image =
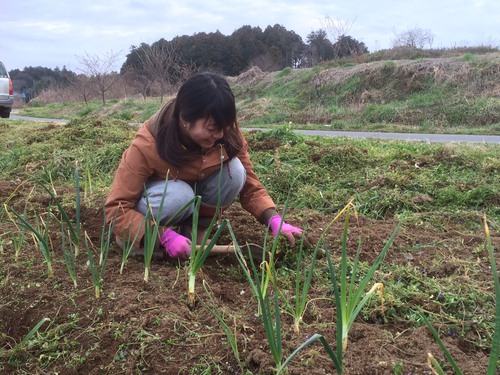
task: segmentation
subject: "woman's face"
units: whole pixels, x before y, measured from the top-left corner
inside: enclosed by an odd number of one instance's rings
[[[193,142],[198,145],[203,149],[208,149],[214,146],[215,142],[223,137],[224,133],[222,129],[218,129],[215,122],[212,118],[201,118],[190,124],[185,127],[185,135]]]

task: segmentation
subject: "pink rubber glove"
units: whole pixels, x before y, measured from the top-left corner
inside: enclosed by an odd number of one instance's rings
[[[187,238],[177,233],[168,227],[163,234],[160,240],[160,244],[164,247],[168,255],[173,258],[185,260],[189,258],[190,252],[190,245],[191,241]]]
[[[295,245],[295,236],[293,235],[298,235],[300,238],[302,234],[302,230],[298,227],[293,226],[284,222],[280,215],[273,215],[269,221],[269,225],[272,233],[275,238],[278,235],[278,231],[285,236],[292,247],[296,246]],[[281,230],[279,229],[281,224]]]

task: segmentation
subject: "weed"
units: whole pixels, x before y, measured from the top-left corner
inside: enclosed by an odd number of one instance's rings
[[[205,291],[209,298],[209,303],[202,302],[205,306],[210,312],[213,315],[218,319],[219,323],[225,334],[234,355],[240,368],[241,373],[244,373],[244,367],[240,355],[240,351],[238,347],[238,344],[236,328],[236,320],[234,317],[234,324],[235,328],[231,329],[224,319],[212,296],[210,292],[209,287],[205,280],[203,280],[203,286]]]
[[[487,375],[493,375],[497,373],[497,362],[499,357],[500,351],[500,282],[494,254],[494,250],[492,245],[490,231],[486,216],[484,214],[484,229],[486,238],[485,245],[488,251],[489,259],[491,267],[494,285],[496,306],[495,311],[495,324],[487,371]],[[439,335],[428,320],[423,314],[419,314],[421,318],[427,326],[435,339],[444,353],[446,358],[452,366],[456,374],[464,374],[442,341]],[[428,365],[435,374],[444,375],[444,372],[440,365],[430,353],[428,353]]]

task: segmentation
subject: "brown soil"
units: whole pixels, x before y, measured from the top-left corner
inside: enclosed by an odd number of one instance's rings
[[[192,309],[187,304],[185,268],[169,260],[156,261],[152,263],[150,282],[143,281],[144,267],[142,259],[129,258],[123,274],[119,274],[121,255],[119,248],[113,243],[107,263],[102,296],[96,301],[84,253],[77,260],[78,287],[74,289],[63,263],[59,238],[53,237],[54,278],[47,278],[46,266],[40,253],[30,240],[26,241],[16,262],[13,256],[13,247],[7,234],[15,229],[3,220],[0,227],[4,242],[0,255],[0,348],[7,349],[13,347],[45,316],[52,320],[42,326],[39,333],[43,339],[6,358],[0,357],[0,373],[59,374],[188,374],[209,373],[236,374],[241,372],[217,319],[200,302]],[[425,362],[428,351],[445,364],[443,353],[425,326],[416,328],[415,322],[389,317],[385,322],[375,303],[369,319],[358,317],[349,336],[349,344],[344,357],[346,374],[431,374]],[[224,313],[230,326],[235,325],[242,360],[249,374],[272,374],[274,364],[261,322],[256,316],[257,304],[236,259],[230,255],[210,257],[197,281],[197,292],[202,300],[207,301],[201,280],[207,282],[219,307]],[[446,232],[415,226],[401,228],[384,262],[388,264],[409,265],[425,271],[429,277],[444,277],[462,273],[460,263],[479,257],[473,252],[484,240],[484,234],[464,234],[450,227]],[[293,334],[290,317],[283,312],[283,350],[285,357],[315,332],[323,334],[331,345],[335,346],[335,312],[333,300],[324,287],[313,283],[310,299],[329,295],[329,300],[316,300],[309,305],[300,334]],[[361,217],[350,224],[349,251],[353,257],[360,237],[362,241],[360,260],[370,262],[374,260],[395,227],[395,222],[370,220]],[[485,374],[489,355],[473,344],[475,338],[442,334],[445,344],[465,374]],[[288,367],[290,374],[332,374],[336,371],[321,345],[315,344],[298,354]],[[240,244],[247,242],[263,244],[265,229],[235,203],[225,214],[235,231]],[[316,240],[333,216],[306,210],[288,212],[289,221],[309,228],[309,238]],[[31,188],[16,181],[0,180],[0,202],[4,202],[13,194],[9,204],[21,213],[24,208],[25,197]],[[100,209],[84,207],[82,226],[94,243],[99,244],[102,227],[102,213]],[[326,238],[330,249],[337,249],[342,226],[336,224]],[[477,273],[484,283],[492,283],[487,259],[480,259],[484,272]],[[49,199],[40,194],[31,201],[40,210],[49,206]],[[438,308],[431,299],[412,303],[429,311]],[[278,262],[278,267],[285,267],[291,259],[288,255]],[[494,248],[499,248],[500,236],[493,234]],[[437,265],[430,251],[440,255],[441,262]],[[325,259],[320,257],[317,267],[324,267]],[[431,250],[427,247],[417,248],[422,244],[435,244]],[[211,372],[201,372],[210,366]]]

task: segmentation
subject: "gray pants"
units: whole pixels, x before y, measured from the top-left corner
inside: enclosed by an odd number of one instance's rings
[[[161,213],[161,223],[164,223],[175,215],[180,209],[197,195],[201,195],[202,205],[216,207],[218,199],[219,176],[221,172],[220,192],[221,206],[223,208],[229,206],[236,199],[244,185],[246,180],[246,171],[240,160],[236,157],[224,163],[221,171],[219,170],[203,180],[199,181],[193,186],[181,180],[160,180],[150,181],[146,183],[146,188],[136,205],[136,210],[145,215],[148,209],[148,203],[156,219],[161,203],[163,194],[166,186],[166,192]],[[190,204],[171,224],[176,224],[184,221],[192,215],[194,208],[194,204]]]

